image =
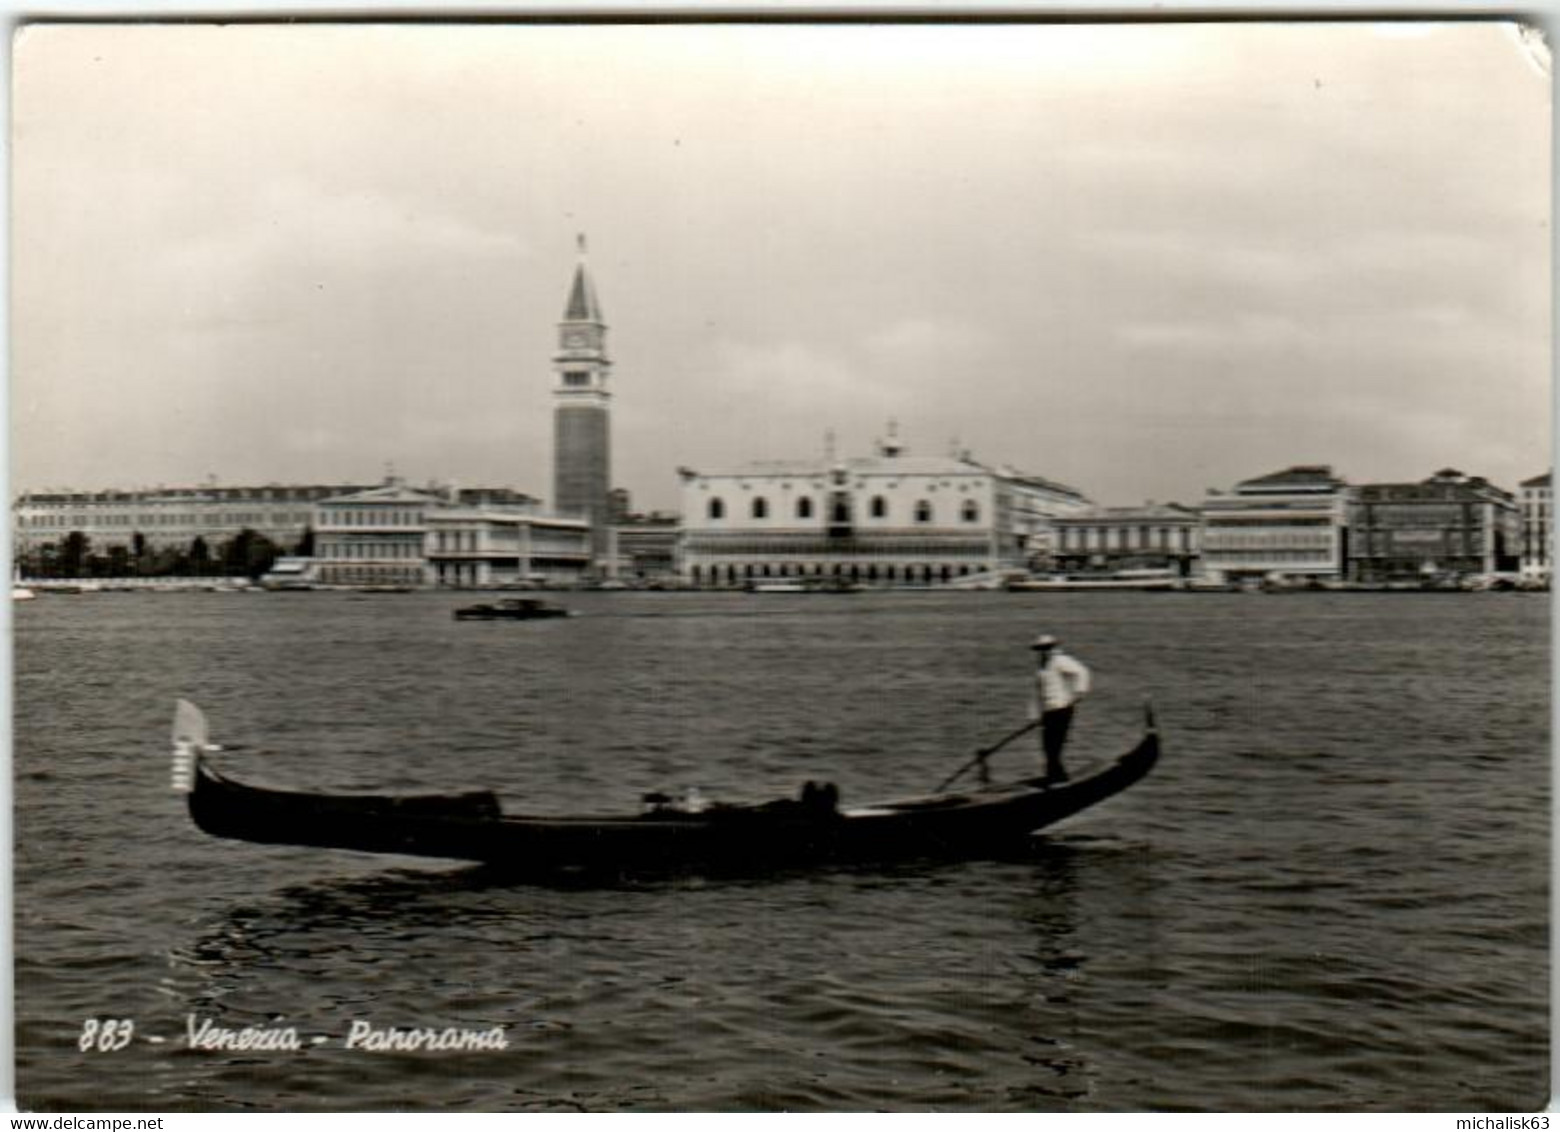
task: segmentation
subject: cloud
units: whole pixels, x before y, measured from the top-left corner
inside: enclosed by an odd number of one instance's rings
[[[1131,347],[1158,350],[1178,350],[1202,353],[1269,351],[1290,348],[1308,339],[1308,332],[1293,318],[1269,313],[1233,312],[1223,319],[1203,321],[1136,322],[1119,325],[1112,330],[1117,338]]]
[[[863,338],[863,349],[868,356],[888,364],[964,358],[984,352],[992,343],[990,331],[968,322],[923,316],[903,319],[867,333]]]

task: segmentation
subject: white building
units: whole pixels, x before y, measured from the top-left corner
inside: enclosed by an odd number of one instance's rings
[[[1547,582],[1551,578],[1553,539],[1551,472],[1521,482],[1519,492],[1522,530],[1520,571],[1524,579]]]
[[[536,498],[503,488],[412,488],[393,478],[383,486],[322,501],[318,509],[316,551],[312,579],[322,585],[434,585],[484,587],[528,582],[556,584],[577,582],[591,562],[590,523],[586,518],[561,518],[540,514]]]
[[[317,508],[314,579],[324,585],[421,585],[427,581],[425,549],[428,516],[449,502],[436,491],[411,489],[393,477],[383,486],[322,500]]]
[[[868,585],[937,584],[1001,570],[1023,569],[1037,542],[1047,542],[1049,518],[1088,506],[1088,501],[1072,489],[1039,478],[984,466],[967,457],[910,456],[891,439],[874,456],[855,459],[760,463],[730,471],[700,472],[681,468],[683,529],[680,572],[685,583],[704,586],[737,586],[764,579],[808,577],[839,578]]]
[[[480,587],[521,584],[569,585],[580,582],[593,560],[592,525],[587,518],[563,518],[535,513],[534,509],[491,505],[452,508],[429,512],[426,551],[430,580],[439,585]]]
[[[1239,483],[1231,492],[1210,494],[1202,503],[1202,571],[1209,577],[1222,580],[1279,577],[1324,580],[1341,578],[1346,560],[1347,485],[1326,466],[1297,466]]]

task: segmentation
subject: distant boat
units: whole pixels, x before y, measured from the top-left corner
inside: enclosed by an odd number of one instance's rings
[[[36,599],[37,595],[33,590],[27,587],[13,585],[12,595],[13,601],[23,601]]]
[[[494,603],[487,603],[458,608],[454,612],[455,620],[525,620],[555,618],[569,616],[571,612],[567,609],[539,599],[521,598],[517,599],[503,599]]]
[[[842,578],[809,577],[750,582],[747,587],[748,592],[765,594],[788,593],[815,594],[838,594],[863,592],[865,587]]]
[[[1037,591],[1058,592],[1102,590],[1135,591],[1173,591],[1184,587],[1184,580],[1174,574],[1155,571],[1124,571],[1113,574],[1056,576],[1016,580],[1008,583],[1007,589],[1011,591],[1032,592]]]

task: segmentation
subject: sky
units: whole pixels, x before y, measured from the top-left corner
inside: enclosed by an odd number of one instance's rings
[[[960,451],[1075,486],[1102,505],[1181,500],[1292,464],[1330,464],[1352,483],[1420,480],[1449,465],[1511,489],[1551,465],[1551,61],[1541,38],[1510,23],[1443,24],[775,25],[556,26],[434,25],[31,26],[17,38],[13,62],[11,476],[13,491],[223,484],[378,482],[385,475],[551,494],[552,354],[582,231],[613,354],[613,478],[641,509],[676,509],[679,465],[710,472],[761,459],[867,455],[892,420],[912,453]]]

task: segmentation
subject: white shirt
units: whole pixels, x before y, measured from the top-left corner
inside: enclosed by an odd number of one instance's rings
[[[1089,670],[1079,661],[1058,649],[1054,649],[1045,667],[1037,669],[1035,695],[1031,703],[1031,718],[1038,718],[1042,711],[1052,711],[1068,707],[1090,691],[1091,683]]]

